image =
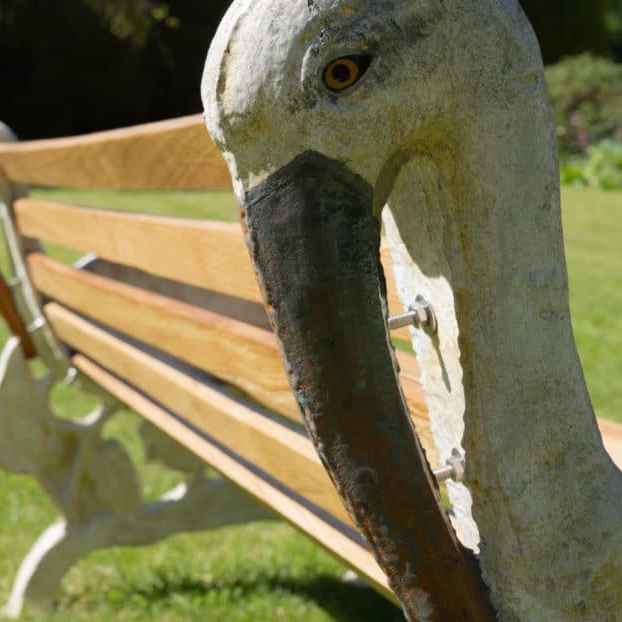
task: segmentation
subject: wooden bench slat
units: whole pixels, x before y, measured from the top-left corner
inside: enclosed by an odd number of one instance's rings
[[[387,583],[384,575],[370,553],[359,543],[313,512],[306,506],[271,485],[254,471],[241,464],[203,437],[199,435],[141,394],[82,355],[74,355],[73,364],[90,378],[180,443],[190,449],[207,463],[252,495],[273,509],[291,523],[330,551],[355,571],[381,593],[395,602],[395,598]]]
[[[160,295],[93,274],[72,268],[39,254],[30,254],[27,260],[32,280],[39,291],[69,307],[151,346],[155,347],[242,389],[259,402],[299,423],[300,415],[285,376],[274,336],[269,332],[212,312],[197,308]],[[256,374],[248,374],[253,369],[258,370]]]
[[[87,253],[93,253],[104,259],[133,267],[170,279],[238,298],[263,303],[247,250],[238,224],[155,216],[65,205],[51,202],[23,199],[16,202],[14,207],[19,231],[23,235],[62,245]]]
[[[200,114],[175,119],[73,137],[11,143],[0,143],[0,167],[10,180],[46,186],[63,186],[77,188],[154,189],[200,189],[231,188],[231,180],[225,162],[209,136]]]
[[[384,270],[387,292],[387,303],[391,314],[397,314],[402,313],[404,308],[399,297],[393,271],[393,265],[389,247],[383,239],[380,250],[381,262]],[[404,327],[390,332],[392,336],[407,342],[411,343],[411,336],[408,328]],[[414,304],[414,300],[409,303]]]
[[[120,377],[218,442],[229,448],[286,486],[298,492],[320,508],[347,524],[351,523],[308,437],[286,425],[248,408],[241,402],[176,369],[97,327],[56,303],[50,303],[44,308],[57,335],[69,345]]]
[[[231,223],[163,217],[65,205],[57,203],[23,198],[14,204],[19,231],[25,236],[37,238],[79,250],[85,253],[93,253],[104,259],[130,266],[167,278],[195,286],[259,303],[263,302],[239,226]],[[389,249],[383,244],[381,255],[387,281],[388,303],[392,314],[403,311],[395,286]],[[403,328],[392,333],[399,338],[410,342],[409,329]]]
[[[39,254],[30,254],[28,258],[29,271],[37,289],[50,297],[102,323],[183,360],[244,390],[254,399],[296,422],[300,422],[300,414],[283,370],[277,344],[272,333],[205,310],[190,306],[172,299],[103,277],[72,268]],[[438,454],[432,439],[429,420],[418,378],[418,370],[414,358],[398,352],[397,357],[401,370],[400,379],[415,426],[433,467],[439,466]],[[254,374],[247,373],[252,369],[261,370]]]

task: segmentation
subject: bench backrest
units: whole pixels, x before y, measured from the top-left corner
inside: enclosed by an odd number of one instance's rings
[[[17,235],[28,274],[52,331],[75,368],[205,460],[209,464],[326,547],[389,596],[386,580],[356,533],[303,428],[267,318],[241,232],[238,224],[133,213],[13,197],[8,235]],[[75,138],[0,144],[0,172],[6,186],[19,183],[78,188],[151,189],[164,190],[230,188],[230,178],[224,162],[206,132],[199,115]],[[402,385],[419,433],[433,467],[437,465],[413,356],[398,352]],[[45,255],[40,243],[61,245],[80,252],[84,256],[72,266]],[[394,314],[402,310],[396,293],[388,249],[381,249],[387,279],[390,309]],[[407,329],[400,329],[395,336],[409,341]]]

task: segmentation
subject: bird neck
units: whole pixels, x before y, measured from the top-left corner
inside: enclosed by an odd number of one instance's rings
[[[568,279],[564,251],[555,138],[548,102],[542,97],[526,97],[508,110],[490,110],[457,147],[459,167],[448,180],[454,211],[453,242],[447,251],[454,255],[451,265],[466,405],[467,443],[474,454],[484,443],[493,462],[506,461],[513,463],[503,480],[520,490],[551,463],[561,460],[569,452],[591,452],[599,439],[573,336],[568,299]]]
[[[622,479],[603,449],[574,342],[568,303],[568,283],[563,244],[555,135],[547,98],[541,86],[538,94],[527,92],[503,110],[493,106],[463,127],[453,144],[431,156],[418,155],[400,173],[389,202],[396,226],[391,234],[403,293],[416,286],[430,297],[438,315],[439,333],[435,339],[417,336],[414,345],[423,368],[422,381],[437,438],[446,443],[464,426],[462,442],[467,458],[467,485],[473,500],[473,515],[481,534],[482,567],[502,619],[594,619],[574,605],[594,601],[585,571],[604,572],[602,533],[612,534],[621,520]],[[405,252],[411,257],[410,274],[398,257]],[[541,581],[534,581],[533,570],[536,558]],[[618,536],[616,555],[622,546]],[[414,206],[418,192],[422,201]],[[585,560],[578,569],[576,559]]]

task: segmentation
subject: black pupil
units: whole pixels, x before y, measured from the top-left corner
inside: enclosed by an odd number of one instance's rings
[[[331,74],[333,79],[338,82],[343,83],[348,82],[351,78],[351,72],[350,68],[347,64],[343,63],[337,63],[332,69]]]
[[[343,91],[357,82],[364,74],[371,64],[373,57],[371,54],[361,54],[357,55],[345,56],[335,59],[325,67],[322,78],[325,85],[329,90],[335,93]]]

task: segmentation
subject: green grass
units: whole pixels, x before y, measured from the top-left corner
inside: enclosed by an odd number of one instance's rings
[[[258,523],[209,533],[176,536],[151,547],[135,549],[113,549],[92,554],[69,573],[63,584],[57,611],[49,616],[28,608],[23,619],[34,622],[104,622],[112,619],[120,621],[196,622],[262,622],[304,620],[308,622],[392,622],[404,619],[399,610],[372,592],[340,582],[344,568],[329,555],[288,526],[280,523]],[[622,277],[619,272],[622,256],[622,195],[568,188],[564,193],[564,221],[571,286],[571,301],[576,338],[597,414],[622,421],[622,383],[618,383],[618,373],[622,371]],[[0,603],[6,599],[18,564],[42,529],[54,519],[55,510],[31,478],[0,472]],[[155,193],[78,192],[40,191],[37,196],[53,199],[71,198],[76,203],[107,206],[161,214],[173,211],[183,216],[236,220],[236,208],[229,193],[178,193],[173,206],[170,196]],[[121,439],[137,461],[144,480],[145,497],[152,499],[173,483],[175,476],[161,467],[145,463],[136,432],[138,417],[126,411],[110,423],[106,433]],[[88,399],[65,388],[54,394],[54,405],[59,415],[83,414],[92,405]],[[0,344],[7,333],[0,321]],[[0,246],[0,267],[7,264]]]
[[[575,337],[592,400],[598,416],[622,422],[622,339],[622,193],[582,189],[565,188],[563,192],[563,209],[565,240],[570,283],[570,299]]]
[[[228,191],[213,191],[209,192],[195,191],[183,191],[172,193],[149,191],[81,190],[45,189],[31,192],[34,197],[52,201],[67,201],[78,205],[93,206],[163,215],[169,215],[173,214],[178,217],[189,218],[201,218],[230,221],[237,221],[237,210],[233,194]]]

